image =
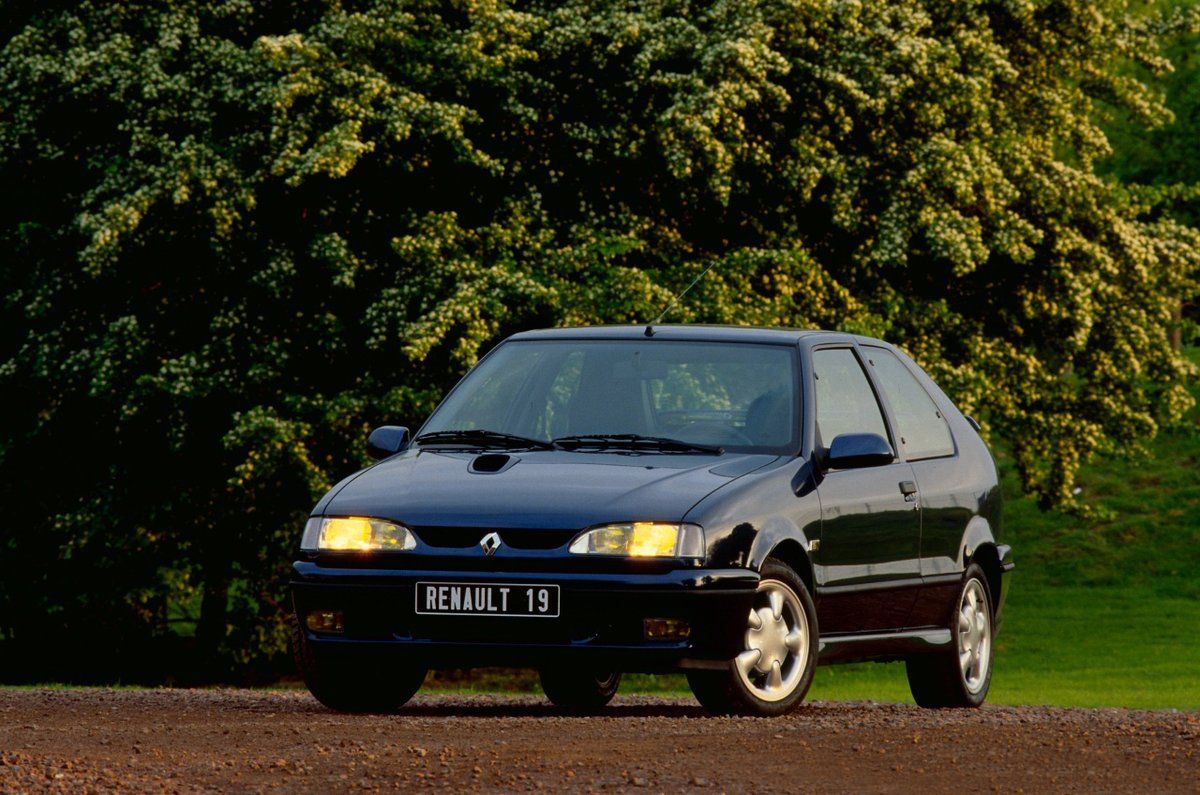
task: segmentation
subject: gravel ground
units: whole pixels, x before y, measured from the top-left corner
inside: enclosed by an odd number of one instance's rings
[[[475,790],[678,790],[860,792],[922,789],[926,792],[977,790],[1197,792],[1200,787],[1200,713],[989,707],[976,711],[927,711],[908,706],[861,703],[812,703],[781,719],[709,718],[687,699],[620,696],[608,710],[592,716],[565,716],[535,697],[419,695],[401,714],[353,717],[328,712],[303,692],[226,690],[0,690],[0,792],[134,790],[293,790],[392,789],[425,786]]]

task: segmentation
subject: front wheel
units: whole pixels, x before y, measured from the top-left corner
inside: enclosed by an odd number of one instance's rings
[[[772,559],[764,563],[754,602],[748,616],[743,651],[721,671],[689,671],[687,677],[693,693],[704,708],[711,713],[769,716],[785,714],[802,701],[811,684],[817,660],[818,637],[815,607],[803,581],[788,565]]]
[[[978,565],[973,564],[967,569],[951,621],[952,644],[946,651],[910,657],[906,662],[907,674],[912,694],[918,705],[929,708],[972,708],[981,706],[989,690],[992,672],[994,626],[990,596],[985,576]]]
[[[570,668],[549,668],[538,671],[544,693],[553,704],[559,707],[574,709],[598,709],[608,704],[617,692],[621,676],[619,672],[595,672]]]
[[[297,666],[311,694],[326,707],[339,712],[358,713],[387,713],[399,709],[419,690],[428,672],[424,667],[409,665],[364,666],[361,657],[323,654],[310,643],[304,630],[294,620],[292,630],[293,652]]]

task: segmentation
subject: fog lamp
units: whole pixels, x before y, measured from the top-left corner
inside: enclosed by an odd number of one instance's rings
[[[690,634],[690,626],[688,622],[682,619],[660,618],[646,618],[644,622],[644,634],[646,640],[657,641],[675,641],[686,640]]]
[[[309,630],[316,633],[337,634],[344,634],[344,620],[342,611],[320,610],[309,611],[306,617],[306,625]]]

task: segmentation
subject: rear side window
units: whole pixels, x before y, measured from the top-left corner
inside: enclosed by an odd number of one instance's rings
[[[847,433],[873,433],[887,439],[888,435],[878,402],[857,357],[849,348],[816,350],[813,354],[817,408],[817,423],[822,445],[828,446],[837,436]]]
[[[946,422],[935,404],[913,374],[896,355],[885,349],[871,347],[869,355],[882,390],[892,408],[904,447],[906,459],[911,460],[949,456],[954,454],[954,443]]]

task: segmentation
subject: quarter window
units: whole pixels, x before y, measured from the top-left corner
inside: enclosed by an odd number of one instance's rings
[[[855,354],[846,348],[816,350],[813,354],[817,408],[817,422],[822,444],[827,446],[839,435],[847,433],[873,433],[887,439],[888,435],[879,405],[871,386]]]
[[[901,437],[907,461],[954,455],[954,443],[948,427],[936,405],[907,366],[893,352],[880,348],[871,348],[869,355],[882,390],[894,413],[898,431]]]

